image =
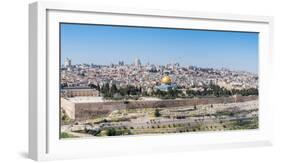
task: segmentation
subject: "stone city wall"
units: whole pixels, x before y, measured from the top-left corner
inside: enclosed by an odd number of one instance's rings
[[[104,115],[108,114],[114,110],[122,109],[126,109],[149,108],[162,108],[169,107],[190,106],[208,104],[228,103],[239,102],[249,101],[258,99],[258,96],[237,96],[236,98],[234,97],[229,97],[207,98],[195,98],[189,99],[173,100],[151,101],[133,101],[125,102],[121,101],[105,102],[82,103],[74,103],[62,98],[61,103],[62,107],[69,116],[70,118],[78,120],[83,120],[94,117],[98,115]]]
[[[72,102],[63,98],[61,98],[61,106],[62,108],[65,112],[71,119],[75,119],[75,103]]]
[[[75,111],[75,119],[78,120],[84,120],[93,117],[97,115],[104,115],[108,114],[114,110],[123,109],[127,109],[148,108],[158,108],[171,107],[190,106],[206,104],[228,103],[239,102],[249,101],[258,99],[258,96],[237,96],[236,98],[234,97],[230,97],[208,98],[197,98],[187,99],[173,100],[151,101],[130,101],[125,103],[120,101],[116,102],[110,102],[82,103],[75,103],[71,113]]]

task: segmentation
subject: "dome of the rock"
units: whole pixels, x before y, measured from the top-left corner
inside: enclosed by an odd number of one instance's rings
[[[164,84],[171,84],[172,80],[171,77],[167,76],[165,76],[161,79],[161,83]]]

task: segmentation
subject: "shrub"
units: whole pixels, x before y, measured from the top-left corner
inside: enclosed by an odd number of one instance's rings
[[[156,117],[160,117],[161,116],[160,111],[159,109],[156,109],[154,113],[155,118]]]
[[[60,138],[75,138],[75,136],[71,134],[65,132],[61,132],[63,133],[60,133]]]
[[[115,136],[116,135],[116,131],[115,128],[110,128],[106,129],[106,135],[109,136]]]

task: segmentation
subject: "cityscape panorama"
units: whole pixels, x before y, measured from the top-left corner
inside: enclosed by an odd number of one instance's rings
[[[60,23],[60,30],[60,135],[60,139],[71,138],[96,137],[135,135],[183,133],[196,132],[221,132],[231,130],[247,130],[258,129],[258,83],[259,79],[258,72],[258,33],[248,32],[213,31],[205,30],[125,26],[78,24]]]

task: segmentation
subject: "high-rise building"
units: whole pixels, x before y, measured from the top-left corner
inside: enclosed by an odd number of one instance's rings
[[[64,67],[67,68],[71,67],[71,60],[68,58],[66,58],[64,63]]]
[[[141,66],[141,62],[139,58],[136,58],[135,61],[135,66]]]
[[[124,61],[120,61],[119,60],[118,65],[123,66],[124,65]]]

